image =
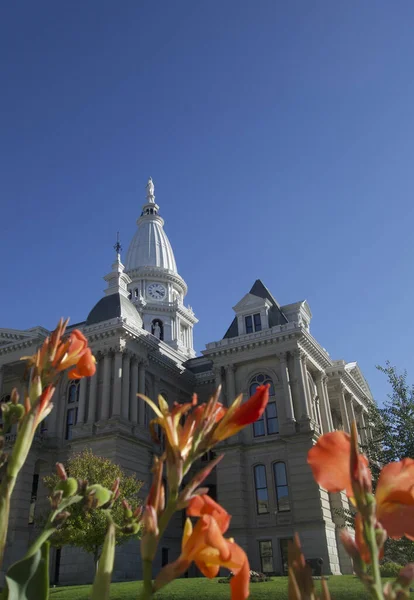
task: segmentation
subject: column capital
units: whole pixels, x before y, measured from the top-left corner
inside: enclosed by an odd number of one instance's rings
[[[292,352],[293,356],[297,359],[303,360],[306,356],[305,352],[300,348],[295,348]]]
[[[235,364],[229,364],[225,366],[226,371],[233,372],[233,373],[235,372],[237,367],[236,366]]]
[[[141,359],[143,358],[139,359],[138,358],[139,366],[144,368],[148,368],[149,364],[149,360],[147,359]]]
[[[287,363],[287,352],[285,351],[283,352],[279,352],[278,354],[278,358],[280,363],[283,364]]]

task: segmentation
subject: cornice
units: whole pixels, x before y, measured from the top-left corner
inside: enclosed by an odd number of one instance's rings
[[[202,355],[210,358],[224,356],[234,353],[238,353],[246,351],[250,351],[254,348],[277,345],[287,341],[293,341],[299,339],[301,334],[302,328],[295,323],[287,323],[287,324],[276,326],[272,328],[249,334],[242,335],[234,338],[225,338],[217,342],[209,343],[204,351],[202,351]]]
[[[147,267],[140,267],[137,269],[132,269],[126,272],[131,277],[132,283],[138,280],[152,278],[175,283],[183,292],[185,296],[188,290],[187,286],[185,282],[179,274],[160,267],[154,267],[149,266]]]

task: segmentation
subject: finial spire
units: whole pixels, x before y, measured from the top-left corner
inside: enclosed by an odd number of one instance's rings
[[[120,257],[120,253],[122,249],[122,247],[120,241],[119,230],[117,233],[117,239],[115,244],[113,247],[115,250],[117,254],[118,260]]]
[[[148,181],[146,186],[147,194],[146,196],[148,203],[155,203],[154,186],[154,184],[151,176]]]

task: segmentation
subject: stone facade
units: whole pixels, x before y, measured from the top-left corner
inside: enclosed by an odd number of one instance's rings
[[[75,383],[62,380],[55,394],[55,407],[40,430],[17,484],[12,507],[6,566],[21,557],[34,534],[33,516],[48,506],[42,478],[53,471],[56,461],[64,462],[70,453],[86,447],[116,462],[145,482],[141,495],[147,494],[153,453],[158,451],[147,432],[151,414],[137,392],[154,397],[161,393],[169,403],[187,401],[195,391],[204,402],[220,384],[224,404],[228,406],[238,393],[247,399],[257,385],[266,381],[271,384],[271,397],[264,419],[221,445],[226,457],[209,477],[210,492],[232,515],[230,534],[247,551],[252,569],[280,574],[285,573],[286,543],[298,531],[306,558],[323,560],[323,573],[351,573],[351,564],[338,542],[338,528],[344,525],[333,509],[347,506],[347,499],[340,494],[329,494],[315,483],[306,462],[306,453],[321,433],[340,428],[349,431],[351,421],[356,420],[362,442],[370,434],[366,420],[367,408],[374,399],[357,364],[333,359],[310,334],[311,311],[306,301],[281,307],[259,279],[234,308],[235,317],[223,339],[208,344],[200,357],[194,355],[192,329],[197,320],[191,308],[183,306],[187,287],[177,271],[174,256],[155,203],[154,188],[149,184],[147,197],[127,259],[127,271],[121,263],[119,243],[113,269],[105,278],[109,286],[84,323],[75,324],[87,337],[98,363],[95,377]],[[12,388],[23,386],[24,371],[20,357],[34,352],[50,332],[40,326],[29,330],[0,329],[0,401],[7,400]],[[61,552],[53,552],[51,579],[63,583],[80,583],[92,580],[92,559],[76,549],[66,548]],[[139,542],[132,541],[118,549],[114,577],[118,580],[140,578]],[[155,566],[178,555],[182,518],[178,514],[169,528]],[[6,435],[6,445],[12,446],[16,432]]]

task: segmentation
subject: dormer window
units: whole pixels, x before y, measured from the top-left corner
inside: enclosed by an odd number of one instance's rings
[[[249,315],[245,317],[245,326],[246,334],[253,333],[253,331],[257,332],[262,330],[261,315],[257,313],[253,315]]]

